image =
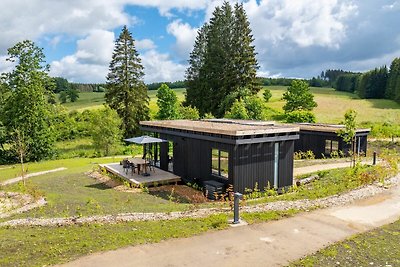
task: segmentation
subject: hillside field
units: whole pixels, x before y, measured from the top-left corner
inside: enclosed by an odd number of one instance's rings
[[[311,88],[318,106],[314,111],[317,118],[317,122],[334,123],[339,123],[343,118],[344,113],[349,109],[353,109],[357,111],[358,115],[358,122],[378,122],[392,124],[400,124],[400,104],[390,100],[380,99],[360,99],[354,94],[343,92],[338,92],[331,88]],[[95,109],[101,107],[104,102],[104,93],[97,93],[80,93],[80,97],[77,102],[62,104],[69,110],[75,110],[82,111],[86,109]],[[272,108],[280,112],[283,112],[282,108],[284,103],[282,96],[287,87],[285,86],[270,86],[272,97],[267,105]],[[157,113],[156,96],[156,89],[149,92],[151,114]],[[183,102],[185,89],[175,89],[179,100]],[[258,95],[262,98],[262,89]]]

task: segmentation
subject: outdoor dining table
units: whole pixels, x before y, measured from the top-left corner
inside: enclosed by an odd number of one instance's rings
[[[142,172],[144,174],[148,174],[147,170],[148,164],[148,163],[145,159],[139,158],[129,158],[128,161],[129,163],[133,163],[136,167],[137,164],[138,168],[138,174],[140,174],[141,170],[144,170],[144,173]]]

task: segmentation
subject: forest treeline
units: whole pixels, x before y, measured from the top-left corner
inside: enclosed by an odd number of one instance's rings
[[[395,58],[392,62],[389,69],[385,66],[380,67],[363,73],[352,72],[340,70],[327,70],[321,73],[322,79],[327,81],[329,85],[333,87],[338,91],[342,91],[356,93],[361,98],[389,99],[400,103],[400,58]]]

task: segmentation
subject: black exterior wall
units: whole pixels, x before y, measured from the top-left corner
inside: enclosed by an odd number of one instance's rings
[[[342,138],[337,135],[337,133],[316,131],[308,131],[300,130],[300,138],[295,141],[294,151],[298,152],[300,151],[304,152],[308,151],[312,151],[316,158],[330,157],[330,153],[325,153],[325,148],[326,140],[338,141],[338,150],[342,151],[346,156],[352,150],[351,145],[344,142]],[[356,152],[360,153],[365,155],[367,151],[367,137],[369,132],[360,132],[356,134]]]
[[[266,137],[256,138],[252,139],[252,143],[247,143],[235,144],[231,138],[226,138],[226,142],[222,141],[224,137],[219,136],[215,141],[209,136],[205,137],[207,140],[199,138],[187,137],[160,129],[150,129],[142,126],[143,130],[159,133],[159,137],[173,143],[173,172],[177,175],[186,183],[196,183],[202,185],[203,181],[214,180],[224,183],[225,185],[232,184],[235,192],[245,193],[247,189],[255,189],[264,190],[267,186],[274,187],[275,153],[275,143],[279,143],[278,177],[277,188],[291,186],[293,181],[293,162],[294,140],[298,138],[297,132],[284,135],[273,135]],[[212,149],[218,149],[228,152],[228,179],[212,174]],[[168,153],[168,143],[163,143],[160,147],[160,168],[167,171],[169,158]],[[267,139],[272,141],[265,141]]]

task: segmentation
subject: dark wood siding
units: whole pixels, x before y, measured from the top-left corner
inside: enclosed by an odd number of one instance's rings
[[[256,185],[259,190],[263,190],[269,186],[273,188],[274,180],[274,146],[275,142],[268,142],[237,145],[177,136],[166,134],[160,134],[160,138],[168,140],[174,143],[174,173],[182,178],[183,181],[202,185],[202,182],[208,180],[216,180],[227,184],[233,184],[235,192],[245,193],[246,189],[254,189]],[[292,185],[293,171],[293,155],[294,141],[291,140],[287,141],[279,141],[280,146],[279,161],[278,186],[280,187]],[[219,149],[228,152],[229,156],[228,173],[229,171],[229,179],[227,179],[213,175],[211,170],[212,162],[212,149]],[[162,146],[160,158],[162,167],[167,165],[162,162],[168,160],[166,153],[166,146]]]
[[[269,182],[270,186],[273,186],[274,168],[273,162],[274,158],[274,143],[270,142],[266,143],[243,145],[237,146],[235,151],[233,160],[234,162],[234,190],[243,193],[247,189],[254,189],[256,185],[258,189],[263,190],[267,187]]]
[[[295,143],[294,151],[298,152],[299,151],[305,152],[309,150],[313,152],[316,158],[328,157],[331,155],[325,153],[325,144],[326,140],[338,141],[338,149],[347,155],[351,149],[351,144],[347,144],[341,137],[339,137],[336,133],[326,132],[301,131],[300,132],[300,139],[296,140]],[[362,133],[360,134],[356,134],[357,138],[361,137],[360,143],[361,147],[360,148],[361,151],[366,152],[367,150],[367,133]]]

